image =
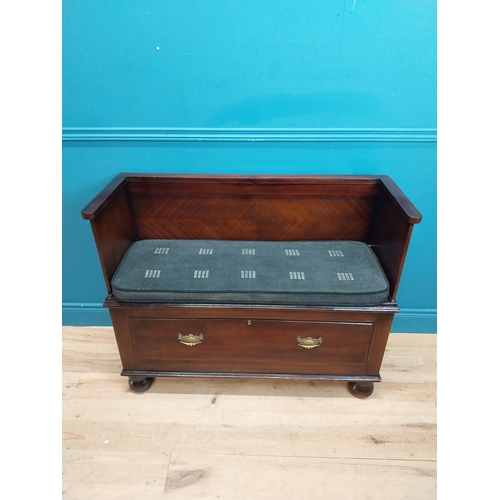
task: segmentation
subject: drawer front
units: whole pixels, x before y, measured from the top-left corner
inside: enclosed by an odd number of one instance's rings
[[[274,320],[212,319],[149,319],[129,318],[129,325],[138,369],[183,372],[318,374],[361,374],[367,361],[373,334],[373,323],[321,322]]]

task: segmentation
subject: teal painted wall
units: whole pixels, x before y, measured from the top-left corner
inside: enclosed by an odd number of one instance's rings
[[[95,1],[63,0],[63,325],[108,325],[108,312],[101,307],[106,292],[88,221],[81,220],[80,210],[118,171],[257,174],[389,174],[423,214],[423,222],[415,228],[398,296],[402,312],[395,319],[393,331],[436,332],[436,1],[366,0],[161,0]]]

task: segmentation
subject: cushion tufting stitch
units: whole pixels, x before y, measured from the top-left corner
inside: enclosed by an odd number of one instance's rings
[[[369,246],[361,242],[345,241],[305,241],[283,242],[254,241],[188,240],[142,240],[133,244],[124,257],[112,280],[113,294],[117,300],[137,302],[208,303],[220,304],[225,303],[293,305],[367,306],[382,304],[388,299],[388,282],[377,259]]]

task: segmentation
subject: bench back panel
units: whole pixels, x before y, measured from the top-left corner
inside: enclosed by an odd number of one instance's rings
[[[178,239],[270,240],[277,241],[304,240],[354,240],[369,243],[373,218],[379,191],[375,182],[369,183],[340,185],[328,185],[323,182],[305,184],[258,184],[238,182],[205,183],[198,181],[182,181],[165,183],[151,180],[129,181],[128,187],[131,210],[137,239],[171,238]],[[353,193],[345,192],[350,187]]]

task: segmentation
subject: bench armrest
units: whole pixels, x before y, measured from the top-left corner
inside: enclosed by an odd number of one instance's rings
[[[84,220],[92,220],[96,218],[107,205],[109,205],[116,195],[123,190],[124,185],[127,183],[127,176],[124,174],[118,174],[89,204],[80,212]]]
[[[409,224],[417,224],[421,222],[422,218],[421,214],[401,190],[389,176],[381,176],[380,179],[381,184],[386,194],[391,201],[398,209],[400,213]]]
[[[371,245],[381,264],[390,283],[390,294],[395,300],[397,292],[410,240],[414,225],[420,223],[422,215],[389,176],[380,176],[381,194],[373,223]]]
[[[121,260],[131,244],[135,241],[135,237],[126,186],[127,186],[127,175],[119,174],[81,211],[82,218],[90,221],[108,293],[112,293],[111,280]]]

